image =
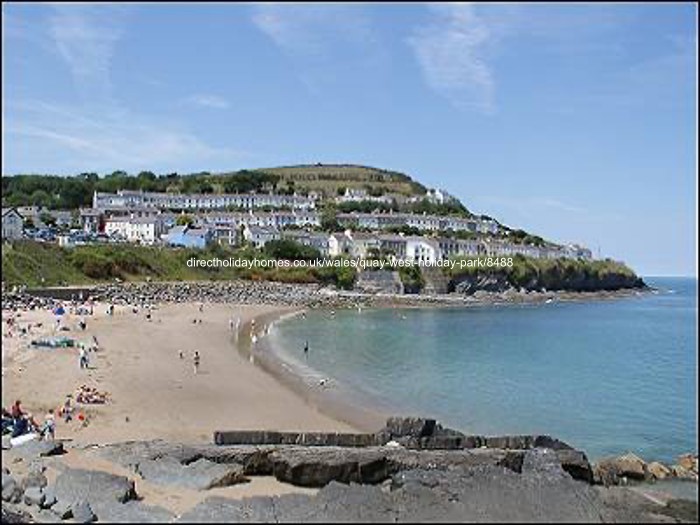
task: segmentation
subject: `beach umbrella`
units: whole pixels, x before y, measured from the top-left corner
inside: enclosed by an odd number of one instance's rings
[[[56,315],[64,315],[65,313],[65,309],[62,307],[64,306],[59,306],[55,308],[53,312]]]

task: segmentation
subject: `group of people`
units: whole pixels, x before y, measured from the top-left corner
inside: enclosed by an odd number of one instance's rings
[[[33,432],[37,432],[41,438],[46,438],[55,439],[55,426],[54,410],[49,410],[42,425],[38,424],[31,413],[25,411],[21,404],[21,400],[16,400],[9,410],[2,408],[2,434],[9,433],[11,438],[19,437]]]

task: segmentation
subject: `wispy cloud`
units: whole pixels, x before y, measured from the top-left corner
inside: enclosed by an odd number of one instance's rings
[[[10,108],[13,113],[5,130],[9,138],[29,138],[34,146],[33,156],[49,158],[48,172],[55,172],[57,159],[64,159],[61,166],[64,172],[73,173],[88,170],[107,171],[115,169],[139,170],[144,169],[160,170],[180,169],[184,166],[198,166],[238,161],[243,153],[224,148],[210,146],[177,122],[140,116],[122,108],[107,107],[98,112],[93,110],[87,113],[80,108],[35,101],[18,104]],[[32,166],[36,159],[21,159],[12,163],[40,169]],[[19,154],[17,149],[7,148],[15,155]]]
[[[55,44],[57,51],[69,68],[77,88],[92,97],[109,97],[111,93],[111,83],[110,72],[116,44],[123,35],[122,23],[126,12],[125,7],[111,4],[106,5],[82,4],[54,4],[52,14],[48,17],[49,33]]]
[[[430,5],[433,14],[429,23],[416,29],[408,39],[427,83],[432,89],[449,100],[457,108],[465,110],[476,110],[488,113],[495,111],[495,83],[493,73],[485,58],[485,49],[492,37],[489,27],[475,12],[475,7],[466,3]]]
[[[330,53],[328,44],[334,42],[342,42],[358,45],[366,43],[371,37],[371,24],[360,7],[356,5],[345,6],[341,5],[325,5],[321,6],[285,4],[260,4],[253,8],[252,20],[256,26],[286,52],[299,55],[322,57]]]
[[[186,102],[200,107],[216,109],[226,109],[230,108],[230,104],[228,100],[220,96],[211,94],[196,94],[187,98]]]
[[[378,43],[378,38],[372,23],[363,6],[328,4],[321,5],[275,4],[260,4],[252,7],[251,19],[254,25],[274,43],[290,60],[297,70],[298,77],[311,91],[318,92],[325,86],[341,79],[348,79],[348,71],[354,72],[351,79],[354,83],[374,76],[385,59],[385,52]]]

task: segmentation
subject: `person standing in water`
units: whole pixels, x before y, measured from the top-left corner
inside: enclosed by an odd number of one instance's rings
[[[200,356],[198,352],[199,351],[195,351],[193,360],[194,366],[194,374],[197,376],[200,363]]]
[[[304,349],[304,353],[305,357],[308,357],[309,346],[308,339],[305,343]]]

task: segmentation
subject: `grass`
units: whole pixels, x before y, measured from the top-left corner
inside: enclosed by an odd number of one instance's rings
[[[425,193],[426,188],[406,175],[398,172],[376,168],[354,165],[326,164],[322,165],[306,165],[259,169],[258,171],[279,175],[280,179],[278,187],[285,188],[288,181],[294,181],[297,190],[320,191],[328,197],[336,197],[338,188],[351,188],[356,189],[368,187],[379,188],[386,192],[395,193],[411,196]]]
[[[270,260],[269,256],[252,249],[234,250],[218,246],[202,250],[181,248],[141,246],[125,244],[80,246],[72,248],[64,248],[57,245],[32,241],[19,241],[12,243],[4,243],[2,250],[2,280],[7,285],[47,286],[87,284],[113,281],[117,279],[125,281],[141,281],[149,279],[164,281],[196,281],[245,279],[300,283],[334,284],[346,288],[352,287],[356,272],[345,268],[279,268],[193,267],[186,265],[189,258],[205,259],[218,258],[222,260],[232,258]]]

